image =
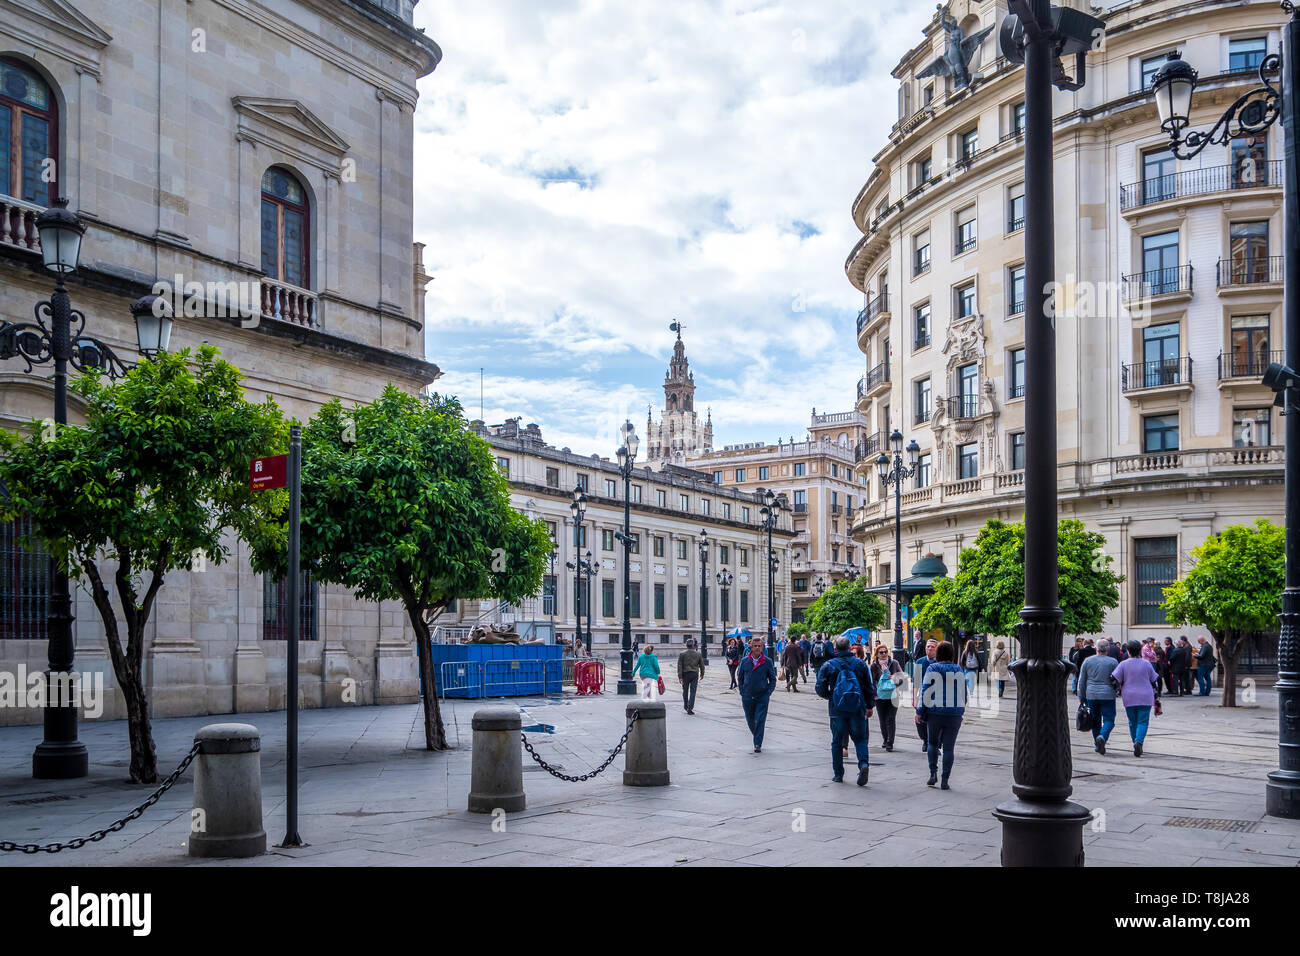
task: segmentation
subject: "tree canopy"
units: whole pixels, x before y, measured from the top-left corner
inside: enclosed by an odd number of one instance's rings
[[[865,578],[860,577],[853,580],[843,579],[834,583],[814,601],[804,613],[804,622],[810,630],[818,633],[838,635],[853,627],[860,627],[871,630],[883,627],[887,619],[886,605],[875,595],[867,592],[868,582]]]

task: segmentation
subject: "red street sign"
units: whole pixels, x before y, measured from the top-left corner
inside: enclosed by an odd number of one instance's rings
[[[250,464],[250,490],[258,490],[273,488],[285,488],[287,484],[287,454],[253,459]]]

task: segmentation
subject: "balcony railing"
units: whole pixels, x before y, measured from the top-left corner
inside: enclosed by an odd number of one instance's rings
[[[1009,315],[1019,315],[1025,313],[1025,299],[1022,297],[1018,298],[1013,298],[1009,301],[1008,312]]]
[[[1190,385],[1192,381],[1192,361],[1190,357],[1164,359],[1124,365],[1121,369],[1121,379],[1122,391],[1127,391],[1176,385]]]
[[[807,506],[806,502],[798,502],[793,504],[793,512],[796,514],[803,514],[807,512]]]
[[[932,414],[932,410],[929,405],[922,407],[918,406],[915,411],[913,420],[915,425],[922,425],[930,420]]]
[[[1284,178],[1283,160],[1243,162],[1237,166],[1225,165],[1190,170],[1153,177],[1121,187],[1121,211],[1153,203],[1240,189],[1281,186]]]
[[[1008,219],[1007,228],[1007,233],[1013,233],[1022,230],[1025,225],[1025,217],[1023,216],[1010,218]]]
[[[1010,384],[1008,391],[1009,398],[1023,398],[1025,394],[1025,383],[1023,381]]]
[[[885,432],[877,431],[858,442],[855,448],[855,464],[878,456],[885,443]]]
[[[914,351],[931,345],[931,338],[929,334],[918,334],[913,341],[913,349]]]
[[[261,281],[261,312],[264,317],[315,328],[319,327],[316,311],[317,300],[315,294],[299,287],[264,277]]]
[[[880,386],[890,381],[889,364],[882,362],[870,370],[859,382],[858,397],[862,398]]]
[[[1192,287],[1193,266],[1187,265],[1161,268],[1137,274],[1122,276],[1123,289],[1126,301],[1168,294],[1190,292]]]
[[[977,417],[980,413],[980,399],[978,395],[960,395],[944,399],[948,418],[955,420],[971,419]]]
[[[977,237],[973,236],[965,238],[958,238],[955,244],[954,254],[959,255],[964,253],[974,248],[977,243]]]
[[[1270,363],[1283,361],[1284,352],[1280,351],[1257,353],[1234,352],[1228,354],[1220,353],[1218,357],[1218,380],[1241,378],[1261,378]]]
[[[889,296],[887,291],[881,291],[878,295],[873,298],[867,305],[865,310],[867,322],[871,322],[880,315],[889,311]]]
[[[914,255],[913,268],[913,277],[918,276],[929,270],[931,262],[928,246],[923,256],[919,251]]]
[[[6,196],[0,195],[0,243],[36,251],[41,247],[35,225],[36,219],[44,209],[40,206]]]
[[[1219,259],[1217,266],[1217,287],[1275,283],[1279,284],[1283,282],[1284,256],[1255,256],[1254,257]]]

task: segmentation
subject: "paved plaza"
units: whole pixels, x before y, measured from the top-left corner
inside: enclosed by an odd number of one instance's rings
[[[727,691],[725,666],[711,667],[692,717],[682,712],[670,661],[665,664],[671,786],[651,789],[623,787],[621,757],[596,780],[572,785],[548,775],[524,756],[528,810],[508,816],[503,833],[494,831],[491,817],[465,812],[470,773],[471,717],[483,701],[446,701],[443,712],[453,751],[425,752],[419,705],[315,710],[301,713],[300,833],[309,846],[242,861],[193,861],[186,855],[194,769],[141,818],[98,843],[52,855],[4,854],[0,866],[99,865],[585,865],[998,865],[1000,829],[989,810],[1010,795],[1010,756],[1015,706],[1013,686],[997,711],[968,709],[949,793],[927,787],[925,757],[905,711],[893,753],[883,753],[873,719],[871,781],[867,788],[831,781],[826,705],[806,687],[801,693],[774,692],[763,753],[754,755],[736,693]],[[1151,729],[1143,758],[1132,757],[1122,712],[1106,758],[1094,753],[1086,735],[1074,733],[1075,800],[1101,813],[1084,834],[1088,865],[1163,866],[1296,865],[1300,858],[1300,823],[1263,816],[1265,774],[1276,766],[1276,697],[1262,688],[1255,704],[1223,712],[1217,691],[1209,698],[1170,699]],[[31,780],[30,754],[42,735],[39,726],[0,728],[0,839],[45,843],[86,835],[121,816],[152,789],[126,785],[126,730],[124,722],[84,722],[80,733],[92,756],[89,778],[60,782]],[[597,766],[622,734],[627,697],[520,698],[525,724],[554,728],[529,734],[540,754],[572,775]],[[158,720],[155,729],[160,774],[168,773],[188,749],[196,729],[233,718],[255,724],[262,733],[263,802],[269,845],[284,836],[285,716],[282,712]]]

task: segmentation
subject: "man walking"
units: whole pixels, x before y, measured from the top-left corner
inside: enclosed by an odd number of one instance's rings
[[[1081,662],[1078,655],[1084,646],[1084,639],[1081,637],[1076,637],[1073,646],[1070,650],[1067,658],[1070,664],[1074,665],[1074,672],[1071,677],[1071,693],[1077,693],[1078,678]]]
[[[1189,666],[1189,650],[1185,645],[1185,639],[1181,638],[1178,643],[1172,644],[1168,652],[1170,675],[1169,683],[1171,694],[1175,696],[1184,696]]]
[[[798,640],[790,640],[782,652],[780,659],[787,686],[787,692],[791,691],[798,692],[797,684],[804,661],[802,650]]]
[[[1192,687],[1195,671],[1195,650],[1186,636],[1181,635],[1179,641],[1183,653],[1184,667],[1181,676],[1181,687],[1182,695],[1187,696],[1193,694]]]
[[[1107,641],[1103,638],[1101,651],[1084,662],[1079,671],[1079,697],[1086,702],[1093,716],[1092,734],[1094,741],[1094,748],[1098,754],[1105,755],[1105,747],[1115,723],[1116,709],[1116,692],[1110,683],[1110,676],[1119,665],[1106,652]]]
[[[764,733],[765,723],[770,697],[777,683],[775,668],[771,660],[765,657],[762,638],[755,637],[750,641],[750,652],[742,661],[738,671],[739,691],[743,708],[748,726],[753,736],[754,752],[760,754]]]
[[[690,715],[694,714],[694,705],[698,682],[703,677],[704,665],[703,658],[697,649],[695,639],[687,639],[686,648],[678,657],[678,674],[682,687],[683,701],[685,712]]]
[[[1199,647],[1195,654],[1196,670],[1196,679],[1200,696],[1209,696],[1212,688],[1212,675],[1216,662],[1213,645],[1202,635],[1198,640]]]
[[[818,670],[815,692],[828,701],[833,781],[842,783],[844,775],[843,751],[847,744],[846,736],[853,740],[859,769],[856,785],[864,786],[868,783],[869,765],[869,721],[875,705],[875,692],[868,665],[850,652],[850,639],[841,635],[834,641],[835,655]]]
[[[928,753],[928,730],[925,724],[928,713],[925,709],[919,707],[918,695],[928,668],[935,663],[938,645],[938,641],[931,639],[924,644],[924,654],[920,655],[911,665],[912,673],[912,704],[916,711],[918,718],[917,727],[922,743],[922,750]]]
[[[809,676],[809,666],[811,661],[813,645],[808,635],[805,635],[798,641],[802,656],[802,674],[805,684],[808,680]]]

